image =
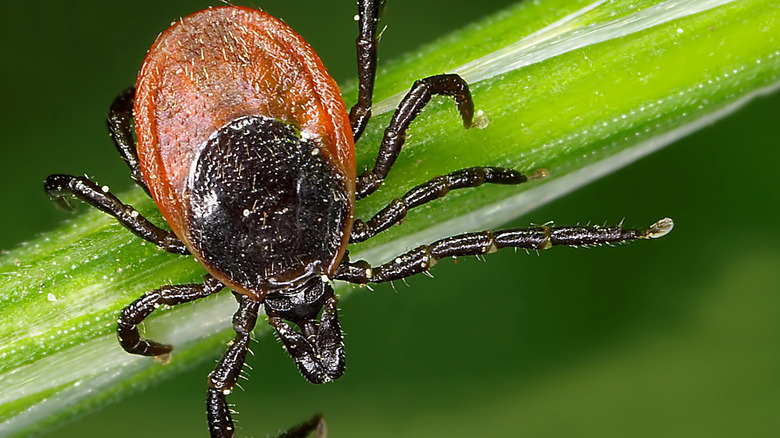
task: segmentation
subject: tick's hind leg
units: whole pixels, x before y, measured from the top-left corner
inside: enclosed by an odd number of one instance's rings
[[[459,76],[455,74],[442,74],[417,80],[394,112],[390,125],[386,129],[373,169],[365,172],[358,177],[356,184],[356,198],[361,199],[371,194],[379,187],[397,158],[404,143],[409,125],[417,116],[433,95],[445,95],[454,97],[464,125],[467,129],[474,126],[474,104],[467,83]]]
[[[120,345],[129,353],[147,356],[155,356],[163,358],[172,351],[173,347],[153,341],[141,339],[137,326],[157,308],[161,305],[167,305],[171,306],[192,301],[209,296],[220,291],[224,286],[210,275],[205,275],[203,284],[169,285],[147,293],[124,308],[118,320],[117,333]]]
[[[396,280],[427,271],[441,258],[451,257],[488,254],[507,247],[541,250],[559,245],[584,246],[619,243],[631,240],[661,237],[671,231],[673,224],[672,219],[666,218],[655,223],[646,231],[616,227],[582,226],[550,227],[544,226],[540,227],[471,233],[450,237],[417,248],[397,257],[391,262],[373,268],[364,261],[341,263],[334,279],[360,284],[377,283]]]
[[[114,217],[124,226],[136,235],[152,243],[169,252],[188,255],[188,251],[181,240],[172,232],[161,229],[150,222],[130,206],[124,204],[107,190],[107,186],[102,188],[86,177],[78,177],[69,175],[55,174],[49,176],[44,183],[44,188],[51,200],[66,209],[73,209],[70,197],[76,197],[90,205]]]
[[[542,178],[548,173],[541,168],[528,177],[512,169],[493,167],[473,167],[452,172],[446,175],[437,177],[412,189],[402,197],[394,199],[390,204],[366,222],[358,219],[354,222],[350,238],[351,243],[364,241],[389,228],[403,219],[409,210],[446,195],[450,190],[480,186],[485,183],[511,185],[525,183],[529,178],[534,179]]]
[[[107,117],[107,125],[111,137],[119,153],[130,169],[132,179],[149,194],[149,190],[144,180],[133,135],[133,107],[135,90],[132,86],[124,91],[116,97],[109,110]]]

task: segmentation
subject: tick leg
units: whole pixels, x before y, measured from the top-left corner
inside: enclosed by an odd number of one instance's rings
[[[329,295],[325,300],[319,324],[311,317],[294,318],[288,314],[270,308],[266,304],[266,312],[269,317],[269,323],[275,328],[280,339],[298,367],[303,376],[312,383],[325,383],[340,377],[343,373],[345,365],[345,357],[343,345],[343,336],[338,319],[337,310],[337,299],[330,288]],[[283,318],[290,320],[300,327],[301,332],[297,331],[289,324],[283,321]]]
[[[169,252],[180,254],[188,254],[188,251],[181,240],[172,232],[161,229],[150,222],[130,206],[124,204],[107,190],[107,188],[102,188],[87,178],[68,175],[56,174],[50,176],[45,180],[44,188],[51,200],[67,210],[73,208],[69,198],[75,196],[90,205],[114,217],[123,225],[136,235],[148,241]]]
[[[208,379],[207,412],[211,438],[232,438],[235,434],[235,429],[225,397],[232,391],[243,367],[251,340],[251,333],[256,324],[260,302],[252,300],[246,296],[236,294],[239,304],[239,308],[233,318],[233,326],[236,333],[234,340],[230,343],[227,351],[218,364],[215,370],[211,372]],[[302,438],[307,436],[316,429],[318,438],[325,438],[325,426],[321,416],[315,416],[305,422],[279,434],[276,438]]]
[[[350,243],[362,242],[385,230],[402,220],[409,210],[446,195],[450,190],[471,187],[476,187],[486,183],[510,185],[525,183],[529,178],[536,179],[544,177],[547,172],[541,169],[529,176],[524,175],[512,169],[495,167],[473,167],[456,171],[443,176],[439,176],[407,192],[403,197],[394,199],[391,203],[368,221],[355,220],[350,237]]]
[[[208,381],[207,411],[211,438],[230,438],[234,436],[235,430],[225,398],[233,389],[243,367],[251,338],[251,333],[256,324],[260,302],[253,300],[242,294],[239,298],[239,308],[233,318],[233,325],[236,335],[234,339],[229,345],[228,349],[214,370],[209,374]]]
[[[230,416],[229,409],[225,401],[225,396],[217,391],[209,388],[207,402],[208,414],[210,425],[210,434],[212,438],[231,438],[235,436],[234,426]],[[308,436],[315,430],[315,438],[326,438],[327,435],[325,423],[321,416],[317,415],[308,420],[285,431],[275,436],[274,438],[303,438]]]
[[[313,431],[315,431],[315,438],[327,438],[327,432],[325,423],[321,416],[317,415],[306,421],[288,430],[277,435],[275,438],[303,438],[309,435]]]
[[[172,351],[173,347],[153,341],[141,339],[137,326],[157,308],[161,305],[167,305],[171,306],[197,300],[219,292],[224,286],[210,275],[205,275],[203,284],[167,285],[147,293],[133,302],[122,310],[117,326],[117,333],[119,342],[123,349],[129,353],[147,356],[160,356],[164,358]]]
[[[469,128],[473,126],[474,107],[472,99],[467,83],[459,76],[455,74],[442,74],[418,80],[414,83],[410,91],[401,102],[393,115],[390,125],[386,128],[376,161],[372,170],[365,172],[358,177],[356,189],[356,198],[361,199],[374,192],[380,185],[394,163],[404,143],[409,125],[417,116],[433,95],[441,94],[454,97],[465,127]]]
[[[107,125],[111,137],[119,153],[130,169],[132,179],[149,194],[149,190],[146,184],[142,173],[133,135],[133,119],[134,87],[130,87],[116,97],[109,110],[107,117]]]
[[[661,237],[671,231],[673,224],[672,219],[666,218],[655,223],[646,231],[618,227],[580,226],[550,227],[544,226],[540,227],[502,230],[493,232],[489,231],[459,235],[440,240],[428,245],[424,245],[397,257],[394,261],[373,268],[366,261],[342,262],[334,279],[360,284],[377,283],[396,280],[427,271],[439,260],[446,257],[451,257],[488,254],[506,247],[540,250],[559,245],[578,246],[588,246],[618,243],[632,240]]]
[[[356,104],[351,108],[349,116],[352,128],[354,142],[356,142],[362,134],[371,116],[371,110],[376,68],[378,39],[376,33],[378,18],[384,5],[384,0],[360,0],[359,5],[359,34],[356,40],[359,87],[359,92]]]

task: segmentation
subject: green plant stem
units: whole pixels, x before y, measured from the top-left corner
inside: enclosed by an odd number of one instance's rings
[[[413,125],[406,146],[382,189],[357,206],[357,215],[365,219],[407,189],[438,174],[473,165],[501,165],[529,171],[542,166],[551,172],[550,179],[517,187],[492,187],[451,193],[447,198],[410,213],[403,224],[351,249],[352,257],[380,263],[412,246],[461,231],[491,228],[657,149],[730,112],[754,96],[777,89],[780,78],[780,9],[775,1],[739,1],[671,0],[666,2],[642,1],[595,2],[551,0],[537,4],[526,2],[447,37],[387,66],[377,82],[376,114],[357,149],[359,171],[371,164],[394,103],[414,79],[444,71],[461,72],[471,83],[475,103],[491,121],[486,129],[463,130],[451,101],[438,98]],[[101,213],[89,212],[0,257],[0,386],[0,436],[24,435],[59,423],[75,414],[145,384],[153,376],[170,375],[206,357],[215,357],[229,337],[229,319],[236,305],[228,293],[171,311],[161,308],[146,324],[147,336],[177,345],[172,361],[164,366],[149,359],[124,354],[114,336],[116,314],[137,296],[160,285],[197,282],[204,270],[190,258],[171,255],[145,244]],[[136,189],[120,197],[160,224],[161,220],[152,202]],[[354,100],[354,87],[345,88],[348,103]],[[642,218],[648,224],[659,218]]]

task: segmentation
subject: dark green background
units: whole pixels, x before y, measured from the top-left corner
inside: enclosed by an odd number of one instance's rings
[[[416,278],[404,284],[357,293],[341,304],[348,351],[348,373],[336,383],[320,387],[305,383],[277,343],[266,336],[254,345],[251,380],[232,396],[244,435],[261,437],[317,412],[326,413],[332,437],[365,436],[686,437],[769,436],[780,432],[780,270],[778,188],[780,94],[758,100],[724,120],[618,172],[518,220],[516,226],[553,220],[560,224],[583,222],[645,224],[664,216],[675,218],[676,230],[663,240],[620,247],[583,250],[557,249],[538,256],[508,251],[490,256],[485,263],[471,259],[437,265],[434,279]],[[115,94],[132,83],[148,45],[174,19],[209,5],[202,1],[64,2],[11,2],[3,8],[0,86],[2,229],[0,248],[9,248],[59,224],[66,216],[52,207],[40,187],[48,173],[87,173],[118,192],[130,186],[126,168],[116,155],[104,128],[104,113]],[[206,376],[216,358],[206,358],[191,370],[48,434],[54,437],[205,436],[204,394]],[[354,6],[351,1],[319,2],[267,0],[258,5],[287,21],[314,46],[338,82],[354,77]],[[381,51],[386,60],[498,9],[509,2],[486,0],[465,7],[443,0],[389,0]]]

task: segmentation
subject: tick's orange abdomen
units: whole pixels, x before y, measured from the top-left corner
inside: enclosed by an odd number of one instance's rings
[[[139,155],[145,179],[166,220],[178,236],[184,238],[183,201],[187,196],[186,182],[194,154],[212,133],[230,121],[246,115],[267,116],[295,126],[306,135],[318,137],[335,169],[349,180],[349,192],[354,194],[355,166],[353,141],[348,115],[338,88],[311,47],[283,22],[259,10],[225,5],[198,12],[182,19],[160,35],[150,49],[138,77],[134,107]]]

